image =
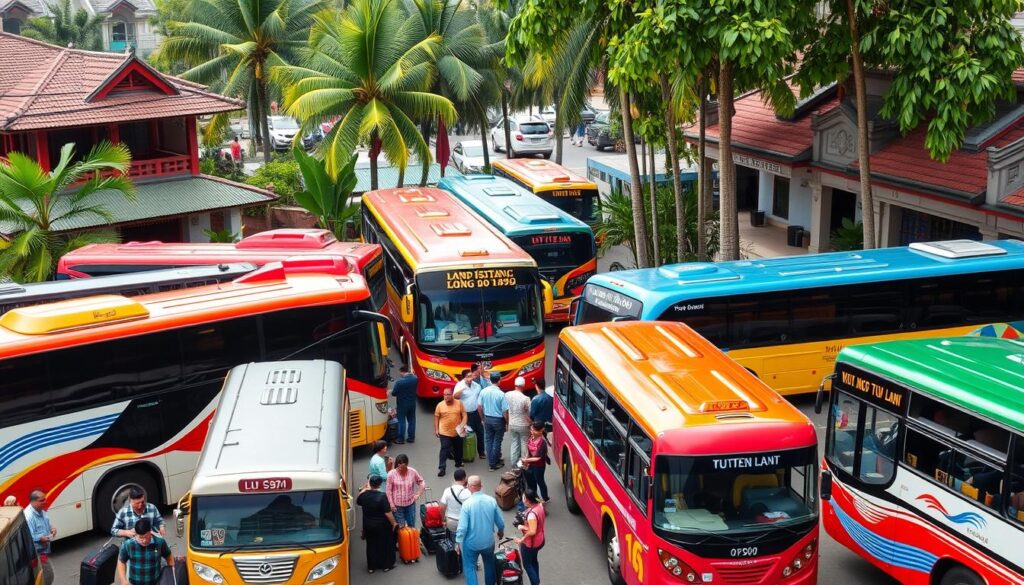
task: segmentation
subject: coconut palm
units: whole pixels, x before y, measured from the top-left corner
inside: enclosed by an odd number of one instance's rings
[[[265,163],[271,160],[267,117],[270,113],[270,103],[276,89],[270,85],[270,72],[272,68],[292,63],[300,50],[305,47],[307,36],[315,14],[329,5],[329,0],[194,0],[183,20],[169,23],[170,36],[164,40],[159,50],[159,58],[166,61],[180,61],[192,67],[180,75],[186,79],[209,84],[216,84],[222,93],[234,97],[246,98],[250,106],[250,120],[252,127],[259,128],[262,139]]]
[[[0,222],[6,224],[4,231],[14,236],[0,251],[0,274],[10,275],[17,281],[38,282],[50,277],[60,256],[85,244],[116,241],[116,235],[110,232],[89,232],[67,237],[56,232],[80,218],[91,216],[110,223],[111,214],[94,200],[99,191],[116,191],[130,199],[134,198],[134,186],[124,174],[130,166],[130,153],[125,146],[102,142],[94,147],[81,161],[72,162],[75,144],[66,144],[62,147],[59,161],[52,171],[47,172],[32,158],[17,152],[10,153],[6,161],[0,158]]]
[[[339,119],[321,144],[329,173],[335,178],[360,143],[371,144],[371,187],[377,189],[376,151],[378,147],[403,175],[412,150],[422,165],[421,185],[425,184],[432,159],[428,144],[412,120],[441,118],[449,125],[457,116],[452,101],[430,92],[433,68],[429,58],[438,48],[439,39],[434,35],[419,40],[415,33],[416,25],[393,0],[356,0],[342,12],[326,11],[317,15],[309,36],[309,49],[302,66],[283,66],[275,69],[275,75],[286,87],[284,103],[288,112],[309,128],[326,119]]]
[[[63,0],[46,5],[51,16],[34,17],[29,19],[22,31],[21,35],[64,47],[69,46],[87,50],[102,50],[102,30],[103,16],[91,15],[83,8],[73,9],[70,0]]]

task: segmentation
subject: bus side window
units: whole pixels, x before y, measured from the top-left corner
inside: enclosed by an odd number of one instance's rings
[[[569,398],[569,377],[568,370],[565,363],[561,358],[560,354],[556,362],[555,385],[555,391],[560,400],[567,405]]]
[[[861,407],[860,401],[843,392],[836,391],[832,403],[829,416],[829,440],[826,450],[826,457],[832,465],[852,474],[854,470],[855,453],[857,444],[856,436]]]
[[[52,406],[50,388],[48,377],[49,367],[48,361],[44,355],[37,354],[8,359],[0,360],[0,380],[3,380],[4,388],[0,395],[0,428],[10,426],[32,420],[41,420],[50,414]]]
[[[955,456],[954,449],[914,429],[908,429],[904,457],[905,463],[922,473],[922,474],[943,485],[950,488],[954,488],[954,481],[950,474]]]
[[[569,407],[571,412],[578,424],[583,425],[583,416],[585,396],[583,379],[586,380],[586,371],[578,361],[573,361],[572,368],[571,387],[572,391],[569,397]]]
[[[1016,435],[1014,439],[1014,451],[1009,472],[1009,484],[1005,492],[1008,497],[1006,509],[1008,517],[1024,525],[1024,436]]]
[[[897,416],[882,410],[872,407],[867,407],[863,437],[860,444],[861,454],[860,468],[858,474],[861,481],[872,484],[887,484],[892,478],[895,471],[895,461],[900,422]]]
[[[626,472],[626,488],[636,500],[641,510],[646,514],[649,488],[649,473],[650,461],[649,457],[652,447],[652,442],[640,428],[634,423],[630,423],[629,430],[628,468]]]

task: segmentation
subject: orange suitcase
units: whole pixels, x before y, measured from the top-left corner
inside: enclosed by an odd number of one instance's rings
[[[407,526],[398,529],[398,544],[400,557],[405,564],[418,562],[421,553],[420,548],[420,537],[419,532],[414,528]]]

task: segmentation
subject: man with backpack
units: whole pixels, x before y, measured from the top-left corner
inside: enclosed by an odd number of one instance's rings
[[[446,526],[450,532],[454,535],[458,528],[459,517],[463,505],[471,495],[466,486],[467,482],[467,475],[465,469],[455,469],[454,476],[454,483],[447,489],[443,493],[439,502],[441,512],[446,521]]]

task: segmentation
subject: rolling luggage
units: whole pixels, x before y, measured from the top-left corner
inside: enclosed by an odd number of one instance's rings
[[[106,542],[100,549],[88,553],[81,563],[79,585],[108,585],[113,584],[120,546],[111,539]]]
[[[521,497],[517,485],[505,483],[500,483],[495,490],[495,498],[499,507],[503,510],[509,510],[516,506]]]
[[[158,583],[161,585],[187,585],[187,569],[185,563],[185,557],[179,557],[175,556],[175,565],[172,567],[163,566]]]
[[[462,459],[464,463],[471,462],[475,460],[477,453],[477,437],[473,431],[467,428],[466,435],[463,439],[463,452]]]
[[[392,418],[387,421],[386,440],[389,444],[393,444],[398,438],[398,433],[399,427],[397,418]]]
[[[455,549],[455,545],[453,540],[449,538],[445,538],[437,541],[436,565],[439,572],[447,578],[452,578],[462,573],[462,566],[461,557]]]
[[[436,528],[444,526],[444,517],[442,516],[440,507],[438,501],[430,501],[420,506],[420,515],[422,525],[429,528]]]
[[[428,554],[435,554],[437,550],[437,543],[442,540],[449,538],[450,536],[446,527],[444,526],[437,528],[430,528],[423,526],[420,530],[420,539],[424,548]]]
[[[398,539],[399,555],[402,561],[407,564],[417,562],[420,557],[420,539],[418,531],[414,528],[407,526],[403,526],[398,529]]]

